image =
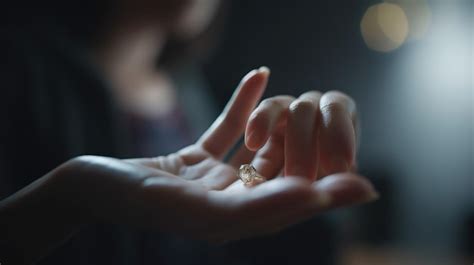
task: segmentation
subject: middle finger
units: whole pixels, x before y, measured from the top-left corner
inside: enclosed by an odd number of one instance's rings
[[[317,124],[318,114],[318,101],[305,95],[296,100],[290,105],[285,136],[285,152],[284,173],[285,175],[304,176],[311,180],[315,180],[317,176],[318,164],[318,154],[317,150],[318,128]]]

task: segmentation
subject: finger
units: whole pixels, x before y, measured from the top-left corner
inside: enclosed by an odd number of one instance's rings
[[[252,113],[247,124],[245,135],[245,145],[251,150],[255,151],[261,148],[267,141],[271,134],[279,124],[286,121],[286,116],[288,112],[288,108],[292,101],[294,101],[294,97],[290,96],[277,96],[263,100],[259,105]]]
[[[253,70],[245,76],[229,101],[224,110],[211,126],[197,142],[203,146],[203,148],[217,158],[223,157],[241,136],[243,132],[249,116],[252,111],[261,97],[266,87],[269,75],[269,68],[262,67],[257,70]]]
[[[328,208],[334,208],[367,202],[375,200],[380,196],[368,179],[365,178],[356,174],[347,172],[348,173],[339,173],[328,176],[314,183],[313,184],[313,188],[317,193],[324,194],[329,198]]]
[[[316,91],[312,90],[314,91],[309,91],[304,93],[301,95],[300,95],[299,99],[303,100],[307,100],[312,102],[315,107],[319,107],[320,100],[322,96],[322,93],[318,91]]]
[[[317,172],[315,173],[316,179],[318,179],[322,176],[320,176],[321,170],[322,172],[321,167],[319,163],[320,152],[319,147],[320,145],[319,140],[320,126],[319,126],[321,119],[321,113],[319,108],[320,100],[322,96],[322,93],[318,91],[309,91],[304,93],[298,98],[302,100],[307,100],[312,102],[315,108],[316,112],[316,117],[314,130],[313,134],[313,138],[314,144],[312,150],[311,156],[314,160],[312,161],[317,164]]]
[[[356,109],[354,101],[350,97],[340,92],[332,91],[322,95],[320,102],[320,108],[322,120],[321,124],[320,143],[321,163],[325,173],[330,174],[338,172],[349,171],[355,160],[356,139],[354,123]]]
[[[325,179],[314,183],[313,188],[314,194],[308,197],[310,203],[302,203],[302,207],[295,207],[286,211],[280,211],[267,215],[259,220],[258,227],[255,231],[269,232],[278,231],[289,226],[309,219],[319,213],[342,207],[369,202],[377,199],[379,195],[368,180],[359,176],[351,174],[339,174],[326,177]]]
[[[284,127],[281,129],[274,133],[267,142],[257,153],[252,163],[258,172],[267,179],[271,179],[278,175],[283,167],[284,161]]]
[[[289,208],[271,213],[269,213],[261,218],[257,219],[259,221],[254,225],[258,228],[253,231],[269,232],[281,230],[283,228],[308,219],[319,213],[338,208],[372,201],[377,199],[379,196],[370,182],[365,178],[354,174],[344,173],[329,176],[323,180],[313,183],[312,188],[312,192],[300,190],[298,192],[306,193],[307,198],[303,201],[298,202],[300,207]],[[287,196],[292,196],[289,192]],[[286,198],[291,201],[294,199]]]
[[[258,172],[267,179],[273,178],[280,173],[284,163],[284,138],[289,106],[294,99],[292,96],[277,96],[263,101],[252,114],[246,129],[246,145],[252,149],[259,149],[252,163]]]
[[[311,100],[297,99],[290,105],[286,129],[284,149],[285,154],[284,159],[284,172],[285,176],[291,175],[296,176],[304,176],[311,180],[316,179],[318,166],[316,154],[317,142],[317,110]]]
[[[313,184],[304,178],[291,176],[270,180],[252,188],[248,188],[238,181],[223,191],[213,195],[219,195],[221,204],[232,211],[226,214],[232,217],[232,222],[238,224],[229,233],[225,233],[215,236],[226,239],[236,239],[269,233],[287,226],[307,219],[318,213],[339,207],[366,202],[376,199],[378,195],[374,188],[365,178],[349,173],[343,173],[330,176]]]

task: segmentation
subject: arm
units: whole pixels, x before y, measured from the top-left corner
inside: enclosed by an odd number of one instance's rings
[[[61,167],[44,176],[21,190],[0,202],[0,262],[3,264],[28,264],[38,259],[59,245],[66,240],[78,230],[81,223],[80,219],[81,215],[72,205],[71,201],[67,198],[59,197],[62,182],[61,178],[65,177],[63,173],[65,167]]]

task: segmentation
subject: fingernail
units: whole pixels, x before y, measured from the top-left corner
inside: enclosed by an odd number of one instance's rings
[[[240,84],[241,85],[248,81],[249,79],[259,72],[259,70],[255,69],[249,72],[241,79]]]
[[[258,71],[262,73],[265,73],[270,74],[271,71],[270,70],[267,66],[260,66],[262,67],[258,68]]]

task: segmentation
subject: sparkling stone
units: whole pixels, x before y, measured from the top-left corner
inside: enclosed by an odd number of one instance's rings
[[[243,184],[247,184],[251,182],[255,179],[259,177],[258,176],[256,169],[251,165],[249,164],[244,164],[240,166],[239,171],[239,178],[245,183]]]

